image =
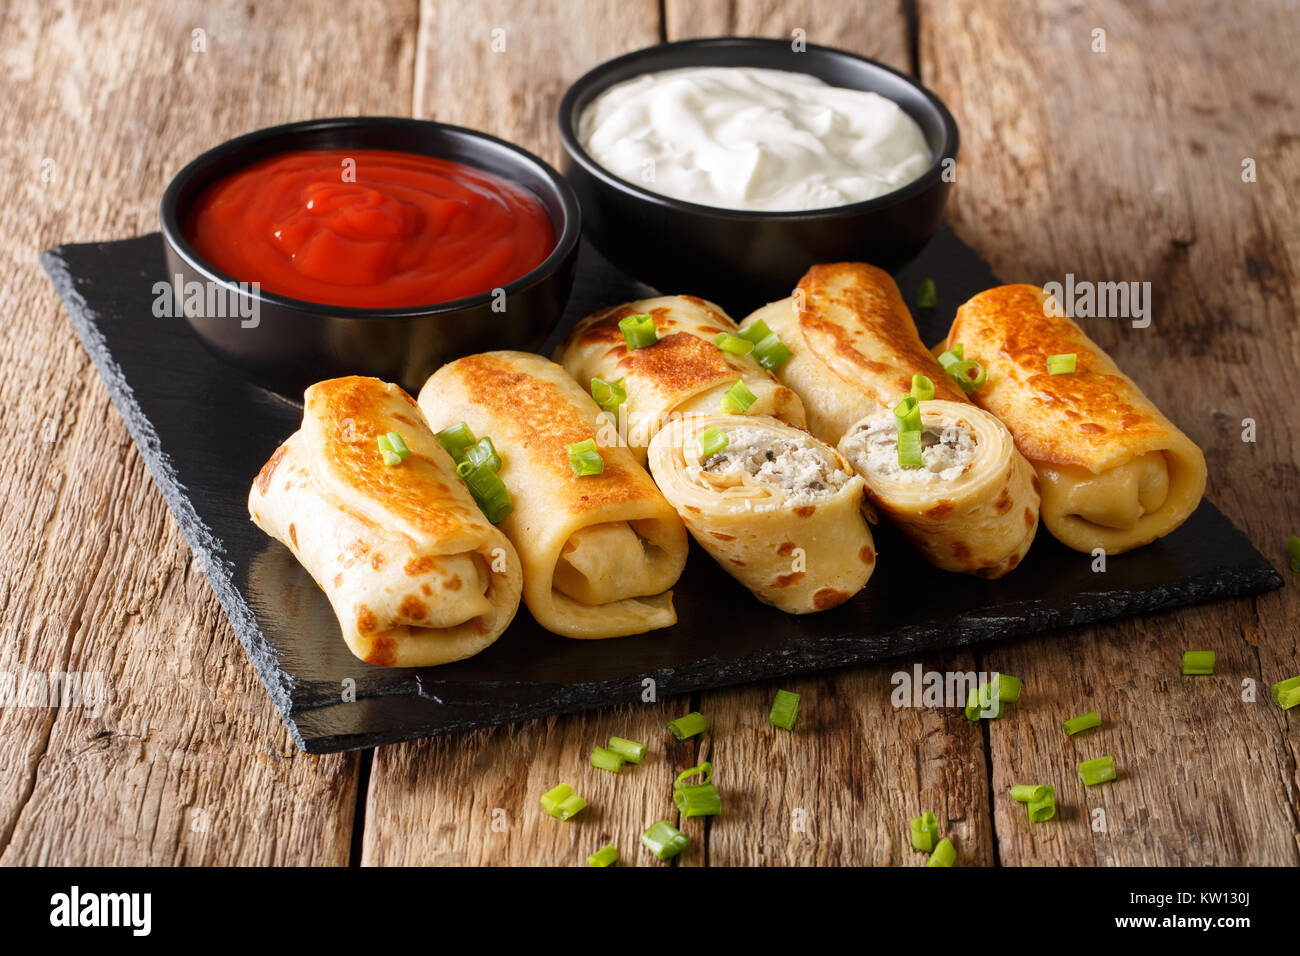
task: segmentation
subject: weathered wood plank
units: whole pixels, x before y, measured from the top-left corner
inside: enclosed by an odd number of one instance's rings
[[[1300,13],[1292,3],[1258,3],[1236,8],[1230,17],[1211,2],[1133,4],[1097,0],[1084,4],[921,2],[919,9],[921,74],[954,111],[964,135],[951,214],[960,235],[987,255],[996,272],[1012,281],[1112,280],[1151,283],[1156,307],[1149,329],[1110,319],[1085,320],[1086,328],[1208,454],[1210,496],[1276,561],[1297,526],[1294,503],[1300,495],[1300,425],[1286,400],[1300,371],[1300,338],[1295,321],[1300,236],[1290,200],[1300,182],[1296,106],[1279,92],[1279,80],[1300,70]],[[1296,864],[1298,855],[1297,714],[1282,715],[1267,699],[1267,684],[1300,671],[1300,599],[1291,578],[1281,593],[1079,632],[1064,639],[1024,641],[997,650],[997,663],[1025,680],[1026,704],[990,727],[999,856],[1004,863]],[[1063,808],[1058,822],[1033,827],[1005,792],[1015,782],[1055,783]],[[1121,780],[1084,792],[1074,768],[1078,759],[1113,753]],[[1072,741],[1065,739],[1058,721],[1091,708],[1104,714],[1106,727]],[[1219,663],[1214,677],[1181,677],[1181,652],[1215,649]],[[1241,701],[1242,680],[1259,682],[1258,703]],[[1258,182],[1242,182],[1242,163],[1248,156],[1257,162]],[[1242,442],[1242,421],[1257,421],[1258,442]],[[1090,829],[1094,809],[1106,811],[1107,831]],[[1105,30],[1106,52],[1093,52],[1094,30]]]
[[[36,260],[39,250],[59,242],[126,236],[155,229],[157,203],[169,176],[194,154],[236,134],[274,122],[332,113],[409,111],[416,7],[332,1],[297,5],[174,2],[161,9],[116,2],[91,5],[8,4],[1,14],[0,157],[9,173],[0,184],[0,316],[0,499],[0,532],[7,544],[0,563],[0,674],[87,672],[103,676],[112,698],[102,709],[0,707],[0,861],[5,864],[344,863],[348,859],[357,756],[314,758],[297,754],[151,481]],[[199,29],[207,51],[192,49]]]

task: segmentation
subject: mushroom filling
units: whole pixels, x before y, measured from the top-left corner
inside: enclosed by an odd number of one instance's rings
[[[851,476],[838,466],[834,459],[811,441],[777,435],[755,427],[738,426],[727,430],[728,446],[701,462],[699,476],[714,487],[725,488],[759,483],[780,488],[788,501],[797,503],[835,494]]]
[[[865,473],[893,480],[923,484],[955,481],[972,466],[978,452],[978,441],[974,433],[959,422],[950,425],[940,431],[933,428],[924,428],[922,432],[922,466],[917,468],[903,468],[898,461],[898,436],[894,416],[890,414],[870,423],[862,430],[853,435],[845,451]]]

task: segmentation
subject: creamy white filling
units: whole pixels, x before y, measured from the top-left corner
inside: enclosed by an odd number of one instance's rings
[[[842,488],[851,476],[839,468],[834,459],[810,439],[792,438],[745,425],[724,429],[728,439],[728,447],[688,470],[695,472],[693,477],[718,487],[731,487],[756,482],[780,488],[787,503],[797,505],[811,502],[833,494]]]
[[[898,462],[898,439],[896,421],[892,412],[870,422],[852,436],[844,447],[845,454],[863,473],[888,480],[917,484],[947,483],[956,480],[970,468],[976,456],[978,443],[974,433],[958,424],[951,425],[941,431],[926,427],[922,433],[922,466],[917,468],[903,468]]]

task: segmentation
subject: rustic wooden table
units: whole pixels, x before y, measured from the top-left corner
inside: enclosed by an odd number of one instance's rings
[[[1011,719],[970,724],[956,711],[890,708],[892,662],[783,682],[804,696],[797,734],[764,731],[773,686],[753,686],[338,756],[302,756],[290,742],[35,260],[56,242],[126,237],[154,230],[162,187],[189,157],[237,133],[283,121],[336,114],[410,114],[483,128],[557,161],[554,107],[567,83],[600,60],[666,39],[731,33],[792,36],[855,50],[917,74],[951,106],[964,135],[950,219],[1007,280],[1044,282],[1065,275],[1153,283],[1157,312],[1149,330],[1101,329],[1103,344],[1208,453],[1211,497],[1280,565],[1285,537],[1300,530],[1300,418],[1292,407],[1300,374],[1300,219],[1300,114],[1293,94],[1300,69],[1300,6],[1286,0],[1160,2],[981,0],[870,3],[668,0],[270,3],[14,0],[0,11],[0,264],[0,496],[0,672],[102,672],[114,694],[103,711],[0,707],[0,864],[573,864],[611,840],[639,864],[638,832],[669,811],[673,775],[703,756],[717,760],[727,814],[684,825],[697,844],[677,865],[922,863],[907,845],[907,817],[933,808],[965,864],[1295,864],[1300,861],[1300,710],[1284,714],[1269,702],[1267,684],[1300,671],[1300,600],[1295,577],[1278,593],[924,659],[928,670],[1000,670],[1023,678],[1026,698]],[[618,778],[584,766],[591,745],[614,733],[654,743],[655,758]],[[1013,782],[1055,782],[1062,811],[1052,824],[1033,826],[1005,794]],[[574,781],[593,803],[578,825],[560,825],[537,811],[537,795],[560,780]],[[707,712],[715,729],[700,744],[666,744],[663,721],[693,707]],[[1123,770],[1116,784],[1084,790],[1075,762],[1106,751]],[[1088,743],[1063,737],[1058,719],[1097,707],[1108,724]],[[1217,651],[1215,678],[1180,677],[1183,649]],[[1242,442],[1244,418],[1257,422],[1257,442]],[[1242,701],[1246,678],[1260,686],[1258,702]]]

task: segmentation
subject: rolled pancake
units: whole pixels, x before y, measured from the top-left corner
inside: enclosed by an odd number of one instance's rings
[[[1113,555],[1144,545],[1176,529],[1196,508],[1205,490],[1206,466],[1202,451],[1155,407],[1134,382],[1037,286],[1007,285],[982,292],[960,307],[946,342],[964,344],[965,357],[983,363],[988,379],[971,397],[1007,425],[1020,450],[1036,469],[1042,486],[1042,520],[1050,532],[1067,546],[1086,553],[1101,548]],[[1045,367],[1048,355],[1076,353],[1076,372],[1053,375]]]
[[[744,357],[721,351],[714,342],[720,332],[736,334],[739,329],[719,306],[692,296],[667,296],[630,302],[602,310],[581,320],[556,352],[555,359],[586,390],[594,377],[609,381],[624,378],[628,398],[620,409],[619,431],[639,462],[644,464],[650,439],[671,417],[692,413],[718,413],[723,394],[738,380],[742,380],[756,398],[747,414],[768,415],[802,427],[806,419],[800,399],[750,355]],[[629,350],[618,324],[621,319],[634,314],[649,314],[654,320],[659,341],[649,347]]]
[[[741,322],[742,329],[761,319],[794,353],[776,372],[777,378],[795,392],[802,401],[810,432],[831,445],[837,444],[850,425],[897,402],[910,388],[913,373],[925,374],[934,382],[936,399],[965,401],[960,388],[947,376],[923,344],[895,281],[885,271],[863,263],[837,263],[813,266],[798,283],[795,296],[766,305]]]
[[[627,447],[598,447],[604,463],[601,475],[577,477],[570,468],[567,445],[598,438],[604,416],[594,401],[561,367],[537,355],[502,350],[466,357],[442,367],[423,386],[418,400],[435,431],[464,421],[477,437],[490,436],[502,460],[500,475],[514,501],[514,510],[499,525],[518,550],[524,568],[524,602],[542,627],[567,637],[587,639],[615,637],[670,626],[676,622],[671,590],[685,566],[689,539],[678,516]]]
[[[876,566],[873,539],[862,511],[863,481],[838,452],[805,432],[772,418],[717,414],[670,421],[652,440],[648,456],[653,476],[696,540],[725,570],[765,602],[793,615],[825,610],[848,600],[866,584]],[[719,454],[702,461],[697,436],[714,425],[728,435],[729,445]]]
[[[904,469],[898,463],[897,421],[891,409],[880,411],[849,427],[838,448],[867,484],[867,496],[878,511],[893,520],[925,558],[939,568],[996,579],[1017,567],[1032,543],[1038,526],[1039,506],[1038,480],[1030,463],[1016,451],[1011,434],[993,415],[967,403],[936,400],[919,402],[923,434],[923,467]]]
[[[274,452],[255,480],[247,500],[251,518],[260,528],[286,545],[324,591],[338,619],[347,645],[360,660],[383,666],[430,666],[470,657],[492,644],[512,620],[520,599],[522,576],[518,557],[507,538],[484,519],[413,400],[398,387],[372,378],[346,377],[317,383],[306,390],[302,427]],[[377,446],[378,436],[399,432],[411,453],[399,466],[385,466]]]

